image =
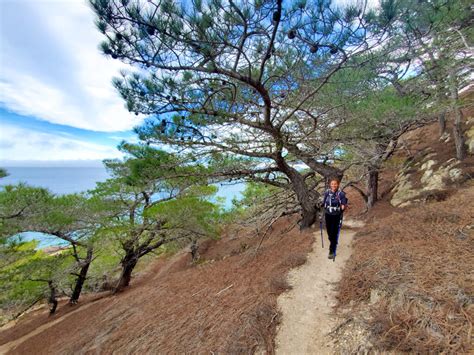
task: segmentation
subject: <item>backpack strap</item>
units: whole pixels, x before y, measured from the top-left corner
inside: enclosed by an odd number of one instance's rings
[[[326,190],[324,194],[323,201],[323,205],[326,205],[326,201],[329,195],[329,190]]]
[[[335,193],[336,199],[340,207],[342,205],[341,201],[340,196],[341,191],[339,190]],[[331,190],[326,190],[324,197],[323,204],[326,204],[327,197],[329,197],[330,191]],[[331,204],[331,201],[330,202]]]

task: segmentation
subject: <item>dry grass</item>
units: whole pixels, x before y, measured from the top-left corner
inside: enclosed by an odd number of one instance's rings
[[[371,300],[370,315],[366,324],[371,336],[371,342],[381,350],[392,350],[416,352],[468,352],[473,350],[472,338],[472,322],[474,315],[474,275],[473,271],[474,259],[474,229],[472,225],[474,218],[472,204],[474,197],[474,188],[470,187],[459,191],[445,201],[423,204],[418,207],[401,210],[395,210],[386,217],[374,219],[355,239],[353,256],[345,270],[343,278],[339,286],[339,307],[348,306],[351,301],[362,306]],[[371,292],[380,295],[375,299],[370,300]]]
[[[278,275],[270,279],[270,288],[274,293],[279,294],[286,291],[291,289],[292,288],[287,279],[285,275]]]
[[[231,354],[251,354],[264,351],[269,354],[273,354],[275,350],[274,347],[274,329],[280,320],[280,315],[272,303],[260,303],[248,312],[242,314],[240,321],[241,325],[237,331],[230,334],[227,340],[227,346],[224,353]]]
[[[285,276],[292,266],[302,263],[314,240],[311,230],[301,232],[295,228],[283,234],[295,221],[297,216],[279,218],[260,246],[260,239],[251,230],[204,243],[199,251],[204,263],[198,265],[192,264],[189,253],[178,254],[172,257],[158,259],[140,276],[132,279],[132,285],[123,292],[114,296],[107,295],[101,301],[90,304],[84,301],[72,309],[80,309],[75,315],[64,319],[23,342],[15,349],[15,353],[35,354],[68,353],[214,353],[224,354],[264,352],[274,354],[274,338],[279,320],[277,296],[289,287]],[[66,307],[62,304],[55,318],[50,318],[45,310],[25,319],[10,329],[0,333],[0,344],[14,340],[28,333],[33,329],[57,319],[63,315]],[[84,304],[91,305],[81,310]],[[259,245],[259,253],[254,253]]]
[[[298,253],[291,253],[293,254],[289,254],[282,264],[282,265],[290,268],[294,268],[302,265],[306,263],[307,259],[307,255],[306,254]]]

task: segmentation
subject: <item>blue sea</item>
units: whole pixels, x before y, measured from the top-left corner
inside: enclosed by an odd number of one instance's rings
[[[110,177],[104,167],[8,167],[4,167],[9,174],[7,177],[0,179],[0,186],[22,182],[34,186],[47,188],[52,192],[58,194],[63,194],[83,192],[94,188],[96,183],[104,181]],[[229,209],[232,205],[232,198],[241,198],[241,193],[245,187],[245,183],[228,184],[218,185],[219,189],[213,200],[218,197],[225,197],[224,208]],[[35,239],[40,241],[39,248],[58,244],[56,239],[40,233],[28,232],[21,235],[27,240]]]
[[[59,194],[66,194],[86,191],[95,187],[96,182],[105,181],[109,176],[105,168],[101,167],[5,167],[9,175],[0,180],[0,186],[22,182],[38,187],[48,188],[51,192]]]

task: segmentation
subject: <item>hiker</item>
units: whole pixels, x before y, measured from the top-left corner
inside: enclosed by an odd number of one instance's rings
[[[340,181],[338,178],[330,178],[330,188],[325,192],[322,203],[325,211],[325,217],[327,233],[330,243],[329,253],[328,258],[334,260],[336,255],[337,242],[340,226],[342,219],[343,213],[347,207],[348,200],[344,192],[339,189]]]

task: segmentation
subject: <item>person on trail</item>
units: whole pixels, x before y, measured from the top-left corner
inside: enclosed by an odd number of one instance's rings
[[[328,259],[335,259],[339,232],[341,223],[342,222],[343,212],[347,209],[348,200],[344,192],[339,189],[340,183],[339,178],[330,178],[330,188],[325,192],[322,203],[325,211],[325,218],[327,233],[330,244]]]

